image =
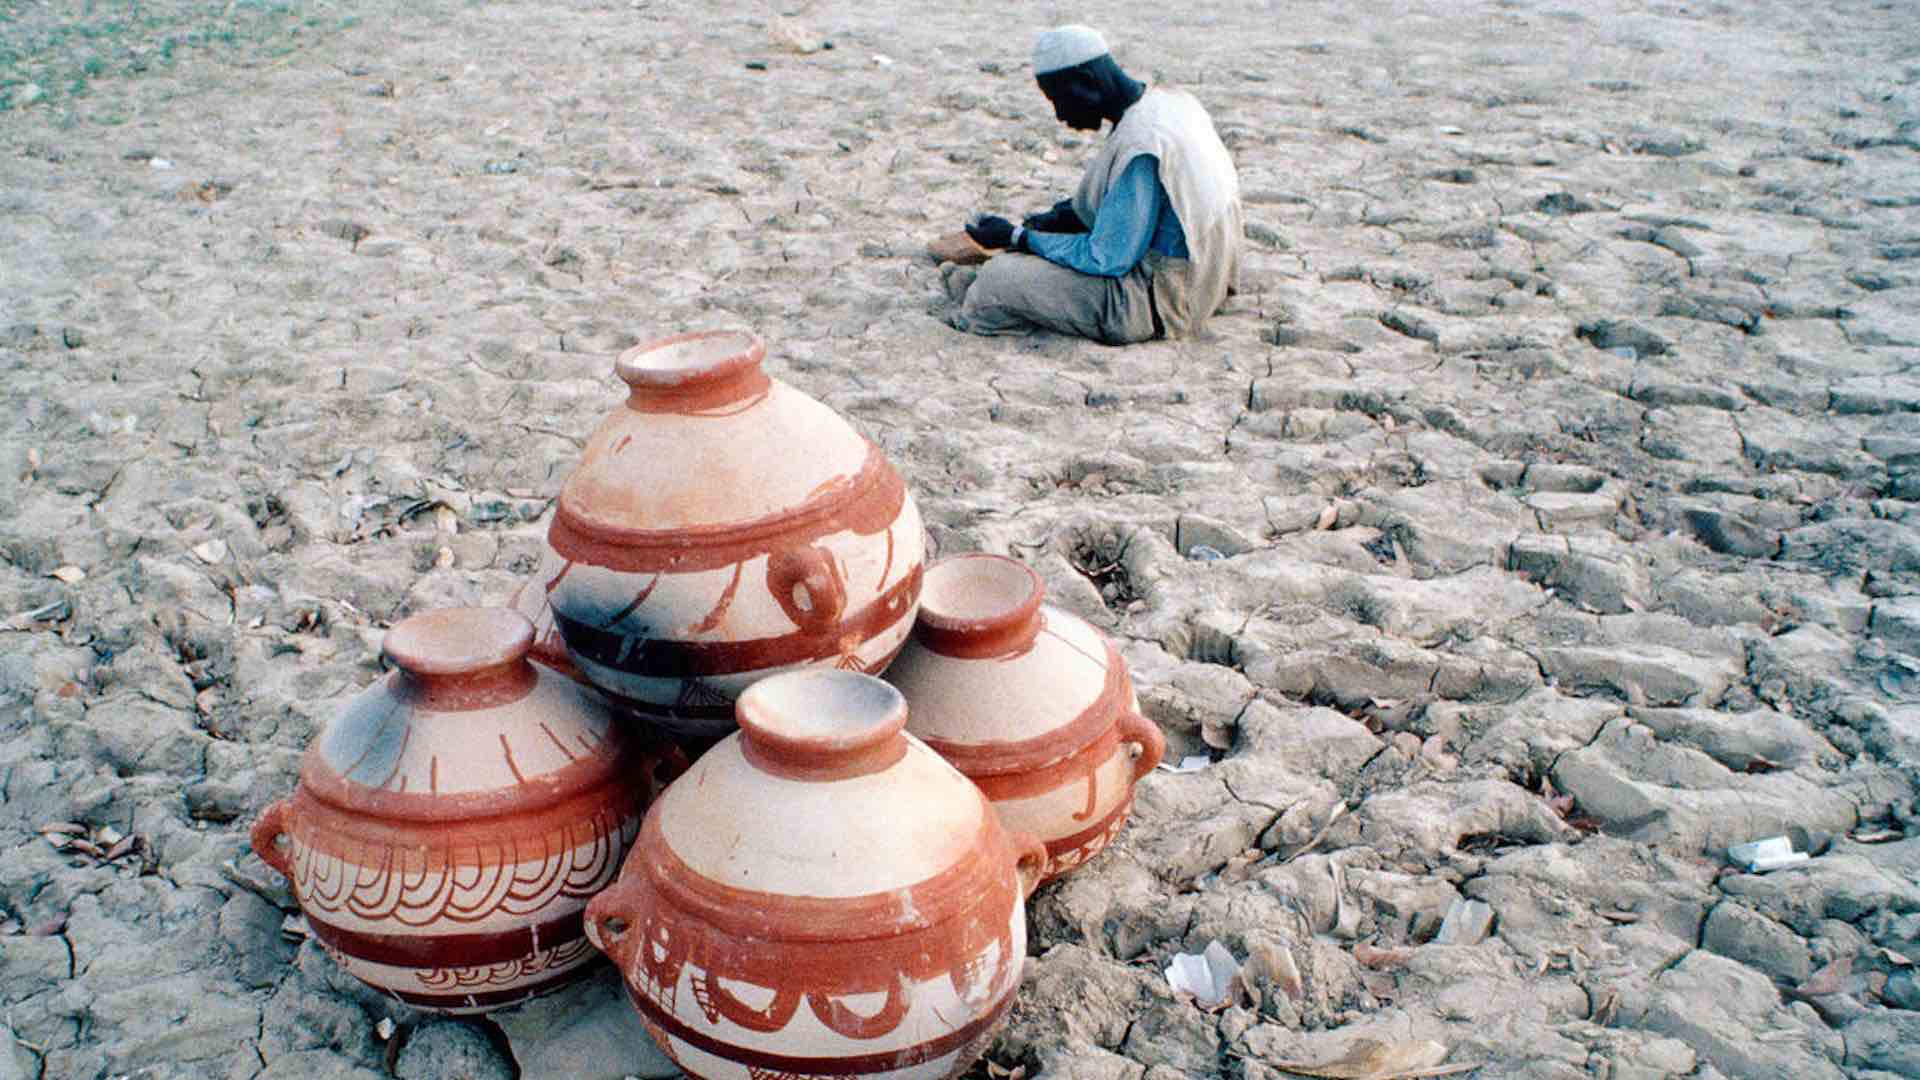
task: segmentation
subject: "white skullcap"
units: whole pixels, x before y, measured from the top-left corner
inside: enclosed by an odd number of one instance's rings
[[[1098,30],[1072,23],[1041,32],[1035,42],[1033,56],[1033,68],[1036,76],[1068,69],[1107,54],[1109,50],[1106,42]]]

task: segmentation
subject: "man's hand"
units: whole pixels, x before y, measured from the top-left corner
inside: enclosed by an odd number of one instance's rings
[[[1022,225],[1025,229],[1041,232],[1074,234],[1088,232],[1088,228],[1073,209],[1072,200],[1062,200],[1047,211],[1032,214],[1023,219]]]
[[[1000,216],[986,215],[977,218],[966,226],[966,231],[971,238],[982,247],[993,250],[1001,250],[1013,247],[1014,224]]]

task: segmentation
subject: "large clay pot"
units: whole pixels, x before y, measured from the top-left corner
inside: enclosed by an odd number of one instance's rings
[[[345,971],[415,1007],[450,1013],[476,1012],[521,1001],[570,981],[595,955],[581,933],[585,902],[615,878],[672,750],[656,753],[626,733],[573,681],[528,661],[534,631],[524,616],[504,608],[435,610],[409,617],[387,633],[382,650],[397,669],[356,696],[308,748],[295,794],[268,807],[251,832],[255,851],[289,880],[313,933]]]
[[[1079,866],[1108,845],[1126,822],[1135,783],[1160,762],[1166,746],[1157,725],[1141,715],[1128,672],[1111,642],[1087,622],[1043,603],[1044,587],[1037,573],[1015,559],[972,553],[940,560],[928,569],[914,638],[886,674],[909,702],[909,729],[980,786],[1009,829],[1034,833],[1047,844],[1049,880]]]
[[[907,708],[896,690],[869,675],[809,668],[752,685],[738,701],[740,731],[708,751],[649,811],[621,879],[589,904],[587,934],[623,971],[629,995],[655,1040],[691,1075],[709,1080],[818,1075],[929,1078],[957,1076],[977,1057],[1018,988],[1025,951],[1024,897],[1039,880],[1045,851],[1034,837],[1009,837],[975,786],[903,730]]]
[[[885,668],[911,631],[924,561],[923,525],[901,478],[876,447],[825,405],[762,372],[765,345],[750,332],[725,331],[684,335],[636,347],[619,356],[615,371],[630,387],[629,399],[595,430],[560,495],[542,567],[515,602],[538,626],[547,649],[558,636],[582,676],[631,711],[676,733],[715,736],[733,730],[735,698],[755,680],[780,670],[815,664],[873,673]]]

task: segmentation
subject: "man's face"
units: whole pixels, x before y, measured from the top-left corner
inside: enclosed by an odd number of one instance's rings
[[[1041,91],[1053,107],[1057,120],[1074,130],[1099,131],[1104,118],[1099,110],[1098,96],[1078,80],[1058,75],[1044,75],[1037,79]]]

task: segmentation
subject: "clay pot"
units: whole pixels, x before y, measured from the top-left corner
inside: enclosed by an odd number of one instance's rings
[[[1140,714],[1131,681],[1116,649],[1099,631],[1082,620],[1043,603],[1044,587],[1038,575],[1024,564],[1003,556],[972,554],[943,559],[928,569],[914,638],[886,675],[910,705],[909,729],[980,786],[1009,829],[1037,834],[1047,845],[1049,880],[1077,867],[1106,847],[1121,829],[1131,808],[1133,785],[1160,762],[1166,746],[1157,725]]]
[[[309,747],[294,795],[270,805],[251,831],[259,856],[288,878],[313,933],[345,971],[415,1007],[449,1013],[475,1012],[523,1001],[580,975],[595,954],[581,934],[586,900],[614,879],[672,751],[643,748],[571,681],[528,660],[534,629],[520,613],[496,608],[433,611],[409,617],[387,633],[382,650],[397,669],[355,697]]]
[[[733,730],[735,697],[755,680],[776,671],[812,664],[875,673],[887,665],[910,633],[924,562],[922,522],[901,478],[876,447],[826,406],[761,371],[765,345],[750,332],[726,331],[683,335],[629,349],[615,367],[630,389],[628,400],[595,430],[559,498],[542,567],[515,605],[534,620],[549,648],[556,633],[582,676],[641,717],[676,733],[716,736]]]
[[[907,707],[896,690],[872,676],[810,668],[757,682],[738,701],[740,731],[708,751],[649,811],[621,879],[589,904],[587,934],[623,971],[630,998],[656,1041],[688,1074],[708,1080],[814,1075],[928,1078],[957,1076],[976,1058],[1017,991],[1025,952],[1024,898],[1038,881],[1046,854],[1036,838],[1008,835],[974,785],[903,729]]]

